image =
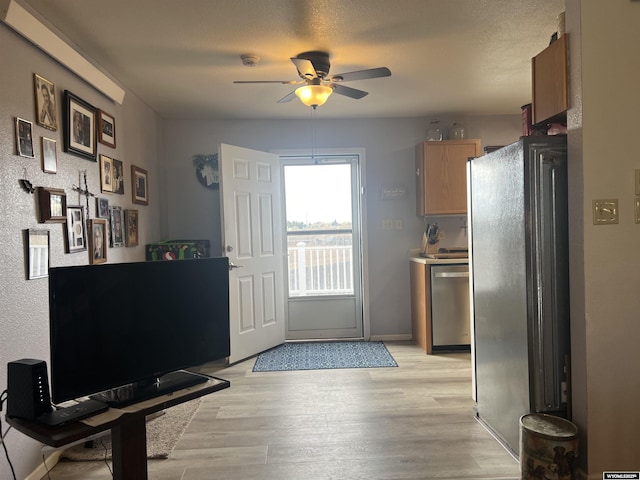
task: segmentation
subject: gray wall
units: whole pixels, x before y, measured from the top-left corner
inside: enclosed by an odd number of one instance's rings
[[[87,170],[89,191],[100,193],[98,164],[63,152],[62,128],[54,132],[36,125],[32,74],[36,73],[55,83],[59,125],[62,121],[62,92],[67,89],[93,105],[115,116],[117,149],[98,144],[98,152],[123,161],[125,169],[125,195],[104,194],[110,203],[127,208],[137,208],[140,213],[139,247],[108,248],[108,263],[144,260],[144,243],[156,241],[161,237],[159,177],[155,173],[158,161],[158,117],[134,96],[127,92],[123,106],[114,103],[27,42],[0,22],[0,141],[0,274],[3,286],[0,292],[0,392],[6,388],[6,363],[23,358],[49,359],[48,310],[48,283],[46,278],[25,281],[23,229],[47,229],[50,233],[50,267],[88,264],[88,252],[64,254],[63,224],[39,224],[36,216],[35,197],[20,188],[18,181],[26,176],[34,185],[65,189],[68,205],[86,204],[71,187],[79,184],[80,171]],[[18,478],[24,478],[42,461],[39,444],[13,429],[7,436],[6,444]],[[133,205],[131,201],[130,170],[131,163],[149,170],[150,206]],[[16,156],[14,117],[32,121],[35,159]],[[41,165],[41,136],[57,140],[58,172],[54,174],[43,173]],[[12,478],[9,467],[3,454],[0,463],[0,478]],[[95,219],[95,199],[90,200],[91,217]],[[3,421],[3,432],[7,424]]]
[[[640,58],[636,51],[640,41],[640,3],[619,0],[603,3],[598,0],[566,0],[570,55],[569,161],[570,219],[572,364],[574,396],[574,420],[581,432],[580,460],[592,480],[602,478],[602,471],[636,471],[640,469],[638,432],[640,428],[640,416],[637,411],[640,398],[637,346],[640,335],[638,283],[640,226],[635,220],[635,201],[639,198],[634,187],[635,172],[640,166],[637,150],[639,97],[637,83],[640,72]],[[619,224],[593,225],[592,200],[609,198],[619,199]]]
[[[389,337],[410,335],[409,267],[407,256],[410,248],[419,247],[425,222],[415,214],[414,150],[416,143],[423,141],[430,119],[422,118],[361,119],[353,120],[323,120],[320,108],[315,119],[315,148],[364,148],[366,152],[366,197],[371,335]],[[219,142],[265,151],[288,149],[310,149],[312,134],[311,120],[293,121],[227,121],[165,120],[163,132],[168,205],[167,232],[171,238],[198,237],[211,238],[220,253],[220,208],[218,192],[201,188],[196,179],[191,157],[196,154],[209,154],[217,152]],[[467,126],[468,138],[480,138],[483,145],[503,145],[516,141],[521,133],[521,116],[440,118],[442,125],[449,126],[455,121]],[[448,230],[446,240],[467,242],[461,227],[462,218],[454,217],[443,221]],[[407,197],[401,200],[381,200],[382,187],[406,187]],[[403,230],[382,230],[382,222],[384,218],[402,219]]]

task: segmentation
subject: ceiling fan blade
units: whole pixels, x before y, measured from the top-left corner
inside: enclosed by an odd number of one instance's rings
[[[305,79],[312,79],[317,78],[317,74],[315,69],[311,61],[307,59],[301,58],[294,58],[290,58],[296,67],[300,76]]]
[[[376,68],[350,72],[330,76],[330,81],[339,82],[359,80],[376,78],[385,77],[391,76],[391,71],[386,67],[380,67]]]
[[[277,103],[285,103],[289,102],[295,98],[296,98],[295,91],[293,91],[284,97],[278,100]]]
[[[352,88],[337,84],[330,84],[330,85],[335,93],[343,95],[351,98],[358,99],[365,97],[369,93],[364,91]]]
[[[233,83],[238,84],[252,84],[271,83],[284,84],[291,85],[295,85],[304,83],[303,81],[299,80],[282,81],[262,80],[259,80],[255,81],[233,81]]]

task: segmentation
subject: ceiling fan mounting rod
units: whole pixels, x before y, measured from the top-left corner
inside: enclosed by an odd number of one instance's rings
[[[309,51],[298,54],[296,58],[301,59],[307,60],[311,62],[318,76],[322,78],[326,77],[329,73],[330,69],[330,64],[329,55],[327,52],[315,51]]]

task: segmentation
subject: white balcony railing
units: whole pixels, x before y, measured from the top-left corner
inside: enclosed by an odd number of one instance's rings
[[[294,246],[288,246],[289,296],[293,297],[323,295],[350,295],[354,294],[353,285],[353,251],[351,246],[309,246],[304,242],[299,242]]]

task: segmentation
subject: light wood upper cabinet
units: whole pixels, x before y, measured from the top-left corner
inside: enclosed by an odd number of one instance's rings
[[[532,92],[533,124],[548,123],[566,123],[566,112],[568,108],[568,67],[567,62],[568,34],[565,34],[554,42],[532,59]]]
[[[416,172],[416,192],[417,208],[416,212],[418,216],[433,215],[444,215],[465,214],[467,210],[466,183],[466,165],[468,158],[480,156],[480,140],[473,139],[453,140],[423,142],[417,145],[415,162]]]

